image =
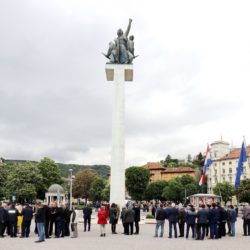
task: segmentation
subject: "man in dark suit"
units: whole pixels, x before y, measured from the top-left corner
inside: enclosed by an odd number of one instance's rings
[[[21,227],[21,238],[25,237],[28,238],[30,233],[30,227],[33,216],[33,211],[31,207],[30,208],[29,204],[26,204],[24,208],[22,210],[21,214],[23,217],[23,219]]]
[[[175,203],[172,203],[171,206],[171,208],[168,208],[166,209],[167,217],[169,221],[169,238],[172,238],[172,227],[174,230],[174,234],[176,239],[177,237],[177,229],[176,225],[178,221],[178,209],[176,207]]]
[[[0,238],[4,237],[4,234],[5,224],[7,220],[7,212],[5,208],[3,207],[1,201],[0,203]]]
[[[139,230],[140,214],[140,208],[137,203],[135,203],[133,208],[134,212],[134,220],[135,228],[136,230],[134,234],[139,234]]]
[[[85,206],[83,210],[84,226],[84,232],[86,232],[87,225],[88,223],[88,231],[90,231],[91,223],[91,218],[92,210],[88,204],[87,203],[86,208]]]

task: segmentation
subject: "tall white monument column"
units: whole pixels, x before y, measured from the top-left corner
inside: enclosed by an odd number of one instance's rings
[[[111,168],[111,172],[110,195],[110,203],[114,203],[118,204],[121,208],[125,203],[125,81],[133,81],[133,65],[129,64],[106,64],[106,71],[107,81],[113,81],[114,87],[113,115],[112,120],[112,145]]]

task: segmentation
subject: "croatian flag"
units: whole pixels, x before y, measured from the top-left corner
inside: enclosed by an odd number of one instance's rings
[[[239,188],[241,175],[243,172],[243,164],[247,159],[246,154],[246,150],[245,146],[244,141],[243,141],[240,153],[240,155],[238,163],[237,174],[236,172],[235,187],[237,190],[238,186]]]
[[[205,178],[206,172],[211,164],[212,162],[211,158],[211,154],[210,149],[208,144],[206,152],[205,160],[202,172],[202,174],[199,184],[199,186],[201,186],[205,184]]]

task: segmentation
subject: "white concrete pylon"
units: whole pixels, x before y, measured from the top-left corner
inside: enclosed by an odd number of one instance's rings
[[[114,100],[113,104],[112,127],[112,145],[111,168],[110,196],[110,204],[114,203],[118,204],[120,208],[125,205],[125,81],[133,81],[133,65],[121,64],[106,64],[106,73],[108,81],[114,81]]]

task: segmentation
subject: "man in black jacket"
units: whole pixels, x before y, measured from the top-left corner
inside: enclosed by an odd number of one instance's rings
[[[160,237],[163,237],[164,231],[164,226],[166,217],[166,213],[164,209],[163,208],[163,204],[160,204],[160,209],[159,207],[156,211],[156,224],[155,233],[154,237],[158,237],[158,232],[159,228],[161,228]]]
[[[140,214],[140,208],[137,203],[135,203],[133,208],[134,212],[134,218],[135,228],[136,230],[134,234],[139,234],[139,230]]]
[[[200,209],[197,214],[197,236],[196,240],[204,240],[204,239],[206,232],[206,226],[208,222],[208,220],[209,210],[205,208],[205,206],[206,205],[202,204]]]
[[[45,241],[45,211],[44,206],[40,203],[42,202],[38,202],[36,205],[37,210],[36,211],[35,218],[37,223],[37,227],[39,238],[40,239],[34,242],[39,243]]]
[[[175,203],[172,203],[171,206],[171,208],[169,208],[166,210],[168,219],[169,221],[169,238],[172,238],[172,228],[174,229],[174,233],[176,239],[177,237],[177,229],[176,225],[178,221],[178,217],[179,213],[177,208],[176,207]]]
[[[88,223],[88,231],[90,231],[91,223],[91,218],[92,210],[88,204],[87,203],[86,208],[85,206],[83,210],[84,226],[84,232],[86,232],[86,229]]]
[[[21,235],[22,239],[24,237],[28,238],[30,233],[30,229],[31,221],[33,217],[33,211],[31,207],[30,208],[29,204],[26,204],[25,208],[23,208],[21,214],[23,217],[22,225],[21,226]]]
[[[17,218],[19,214],[18,210],[16,209],[14,204],[12,204],[8,210],[9,227],[9,232],[11,237],[17,237]]]
[[[4,207],[3,208],[1,201],[0,203],[0,238],[4,237],[4,234],[5,224],[7,220],[7,212]]]

